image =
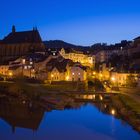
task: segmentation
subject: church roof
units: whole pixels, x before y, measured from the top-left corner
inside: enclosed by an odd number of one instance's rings
[[[42,42],[39,32],[36,30],[31,30],[33,31],[29,31],[17,32],[12,32],[5,37],[2,41],[2,43],[6,44],[10,44],[25,43],[41,43]]]

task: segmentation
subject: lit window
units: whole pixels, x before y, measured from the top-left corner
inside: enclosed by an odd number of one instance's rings
[[[22,64],[25,64],[26,60],[24,59],[22,59]]]
[[[24,69],[27,69],[27,66],[24,66]]]
[[[30,64],[31,65],[34,63],[31,61]]]

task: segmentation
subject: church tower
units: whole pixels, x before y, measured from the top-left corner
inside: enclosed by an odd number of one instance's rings
[[[16,31],[16,29],[14,25],[12,27],[12,33],[15,33]]]

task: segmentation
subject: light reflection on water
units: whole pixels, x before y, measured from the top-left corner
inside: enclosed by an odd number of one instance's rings
[[[6,104],[0,105],[0,140],[94,140],[125,140],[123,139],[130,140],[140,140],[140,135],[136,132],[128,125],[122,121],[118,119],[113,116],[109,115],[112,107],[109,103],[89,103],[87,104],[78,102],[71,104],[72,107],[68,106],[63,110],[53,110],[49,109],[49,112],[44,110],[40,108],[34,108],[30,109],[25,105],[16,103],[11,105]]]

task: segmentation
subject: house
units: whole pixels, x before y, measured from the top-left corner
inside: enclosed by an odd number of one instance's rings
[[[67,76],[67,70],[70,64],[73,63],[72,61],[68,59],[64,59],[63,57],[58,57],[60,58],[54,58],[49,61],[46,65],[46,69],[48,74],[48,78],[46,79],[53,81],[65,81]]]
[[[67,77],[67,80],[70,81],[86,81],[87,79],[87,68],[78,64],[75,64],[71,67],[70,68],[69,73]]]
[[[41,53],[31,53],[33,54],[29,54],[25,56],[19,58],[14,61],[10,61],[9,64],[9,68],[10,74],[11,72],[14,77],[19,76],[34,77],[36,76],[36,71],[40,69],[38,69],[39,67],[40,66],[35,64],[39,64],[37,63],[44,61],[48,56],[45,55]]]
[[[85,81],[87,78],[87,74],[86,67],[81,65],[80,63],[76,63],[69,59],[65,59],[62,57],[58,57],[60,58],[55,58],[50,60],[46,65],[46,71],[48,74],[48,75],[47,79],[51,81]]]
[[[0,75],[6,76],[9,75],[9,65],[0,65]]]
[[[111,75],[110,80],[116,84],[120,86],[125,86],[129,83],[127,82],[132,82],[137,83],[139,79],[138,77],[140,76],[136,73],[126,73],[116,72],[112,72]]]

